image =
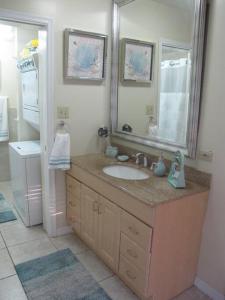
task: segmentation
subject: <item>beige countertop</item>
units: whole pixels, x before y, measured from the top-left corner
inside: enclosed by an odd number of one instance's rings
[[[135,164],[131,162],[120,163],[115,159],[109,158],[102,154],[90,154],[86,155],[72,157],[72,164],[73,164],[111,185],[114,187],[127,193],[131,196],[140,200],[151,206],[155,206],[170,201],[202,192],[208,191],[208,188],[199,184],[190,181],[186,181],[186,189],[176,189],[171,186],[167,181],[167,177],[158,177],[154,176],[153,172],[146,168],[140,167]],[[129,180],[119,179],[106,175],[102,170],[105,166],[110,165],[114,165],[116,164],[121,165],[126,165],[141,169],[143,171],[149,174],[149,178],[145,180]]]

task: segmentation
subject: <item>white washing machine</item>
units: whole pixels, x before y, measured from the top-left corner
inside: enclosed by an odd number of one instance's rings
[[[41,170],[40,147],[40,141],[24,141],[22,142],[17,142],[9,143],[10,165],[11,176],[13,193],[14,195],[14,204],[17,211],[26,226],[31,226],[43,223],[42,212],[42,193]]]

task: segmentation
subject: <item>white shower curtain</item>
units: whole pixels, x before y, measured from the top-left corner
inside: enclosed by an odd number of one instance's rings
[[[187,144],[186,143],[187,120],[188,118],[189,96],[190,66],[190,60],[182,58],[182,59],[162,61],[161,66],[161,76],[160,99],[159,109],[158,124],[158,137],[165,140],[183,145]]]

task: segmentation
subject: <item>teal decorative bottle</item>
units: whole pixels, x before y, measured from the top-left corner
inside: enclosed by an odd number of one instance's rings
[[[157,176],[161,177],[165,175],[166,171],[166,167],[164,161],[163,154],[161,153],[157,163],[152,163],[151,168],[152,171],[153,169],[154,174]]]
[[[185,188],[186,186],[185,182],[184,167],[184,155],[179,151],[177,151],[174,156],[174,158],[172,162],[170,172],[168,178],[168,182],[175,188]]]

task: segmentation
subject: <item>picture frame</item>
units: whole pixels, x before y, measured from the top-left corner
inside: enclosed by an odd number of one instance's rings
[[[108,39],[106,35],[78,30],[66,28],[64,31],[64,79],[90,80],[101,81],[105,79],[106,69],[107,45],[107,39]]]
[[[139,83],[143,83],[150,84],[153,80],[153,65],[154,61],[155,43],[137,40],[133,39],[123,38],[121,41],[122,60],[121,67],[121,78],[122,82]]]

